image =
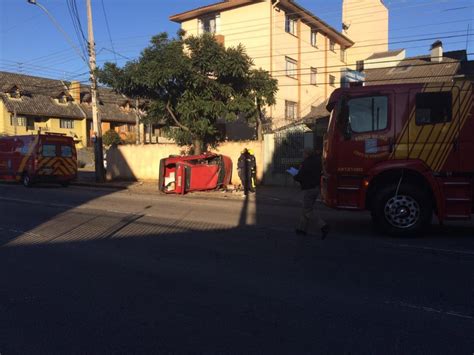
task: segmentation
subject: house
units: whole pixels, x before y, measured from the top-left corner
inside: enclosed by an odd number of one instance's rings
[[[84,111],[75,103],[69,91],[68,84],[63,81],[6,72],[0,72],[0,134],[7,135],[17,135],[32,134],[39,131],[46,132],[64,133],[73,137],[79,147],[87,145],[86,123]]]
[[[70,82],[0,71],[0,135],[11,135],[34,134],[39,131],[46,132],[62,133],[73,137],[78,148],[89,146],[90,142],[92,122],[90,87],[75,81]],[[103,121],[102,128],[104,132],[109,129],[115,129],[123,139],[134,139],[134,135],[136,120],[136,111],[132,102],[128,99],[105,88],[99,88],[99,113]]]
[[[227,0],[171,16],[170,20],[179,23],[187,35],[199,35],[205,32],[213,33],[218,41],[226,46],[235,46],[242,44],[256,67],[269,71],[280,83],[275,105],[267,108],[265,114],[271,130],[304,120],[318,118],[327,99],[335,88],[339,87],[344,68],[356,68],[356,62],[365,58],[373,52],[388,50],[388,11],[381,0],[343,0],[343,22],[344,34],[338,31],[311,12],[292,0]],[[373,45],[357,46],[357,41],[367,41]],[[380,29],[376,32],[372,29],[375,25]],[[370,17],[370,24],[363,23]]]
[[[472,61],[468,61],[466,50],[460,50],[444,52],[442,41],[437,41],[432,44],[430,54],[411,57],[405,57],[405,50],[376,53],[364,61],[363,70],[365,77],[364,85],[378,85],[389,84],[450,82],[454,80],[472,77]]]

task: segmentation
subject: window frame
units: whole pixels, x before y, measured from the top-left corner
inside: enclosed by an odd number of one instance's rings
[[[74,120],[72,119],[65,119],[61,118],[60,121],[60,128],[63,129],[74,129]]]
[[[318,48],[318,43],[317,39],[318,31],[314,29],[311,29],[310,38],[310,43],[312,47],[317,48]]]
[[[297,18],[294,17],[287,14],[285,14],[285,32],[294,36],[297,36]]]
[[[350,125],[351,132],[354,134],[367,134],[378,133],[386,131],[390,129],[391,115],[390,113],[391,111],[390,96],[387,94],[377,94],[379,95],[374,95],[356,96],[348,98],[347,102],[348,112],[348,117]],[[371,98],[375,98],[378,97],[382,97],[386,99],[386,124],[384,128],[366,131],[356,131],[354,130],[350,121],[350,109],[349,105],[350,101],[360,99]]]
[[[329,47],[330,51],[334,52],[335,54],[336,50],[336,42],[334,40],[330,39],[329,40]]]
[[[346,49],[342,46],[340,46],[340,61],[344,63],[346,63]]]
[[[336,87],[336,76],[329,74],[329,75],[328,79],[329,77],[328,83],[329,81],[329,86],[334,87]]]
[[[318,85],[318,82],[317,77],[318,71],[316,67],[311,67],[310,70],[310,84],[316,86]]]
[[[297,116],[297,102],[289,100],[285,100],[285,119],[288,120],[292,120],[292,121],[296,120]],[[289,112],[290,112],[289,108],[292,107],[292,113],[293,113],[292,117],[290,117]]]
[[[293,58],[286,56],[285,57],[285,72],[286,76],[297,80],[298,78],[297,68],[298,64],[297,60],[294,60]],[[289,69],[288,66],[288,64],[293,64],[294,66],[294,68],[293,69]]]
[[[453,97],[451,91],[441,91],[439,92],[419,92],[415,94],[415,122],[416,126],[422,126],[431,125],[444,124],[453,122]],[[418,99],[422,96],[445,96],[445,99],[449,99],[450,104],[448,114],[448,119],[444,121],[435,122],[431,121],[432,118],[430,109],[430,122],[420,122],[418,115]],[[439,97],[438,100],[434,100],[431,102],[439,102]]]

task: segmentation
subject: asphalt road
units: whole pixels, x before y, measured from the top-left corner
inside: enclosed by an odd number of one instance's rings
[[[382,237],[372,230],[369,217],[363,213],[346,213],[324,210],[323,215],[332,224],[332,234],[323,242],[317,236],[298,238],[292,232],[300,208],[259,196],[246,200],[231,200],[139,194],[100,189],[41,187],[28,189],[15,185],[0,185],[0,354],[81,353],[156,353],[417,354],[474,354],[474,223],[435,226],[425,237],[404,240]]]

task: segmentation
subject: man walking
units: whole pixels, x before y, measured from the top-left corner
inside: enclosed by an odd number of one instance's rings
[[[321,239],[325,239],[329,231],[329,226],[321,217],[317,205],[317,200],[320,195],[320,182],[322,166],[321,161],[321,154],[310,149],[305,149],[304,154],[304,160],[298,173],[294,176],[294,180],[300,183],[301,187],[304,192],[303,209],[301,217],[297,228],[296,229],[296,233],[302,235],[306,235],[310,219],[314,216],[321,231]]]

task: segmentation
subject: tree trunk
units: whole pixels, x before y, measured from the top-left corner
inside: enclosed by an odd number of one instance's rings
[[[136,136],[136,143],[138,146],[141,142],[140,131],[140,118],[139,103],[139,99],[136,99],[136,123],[135,121],[136,128],[135,132]]]
[[[257,140],[259,141],[263,141],[264,137],[263,136],[263,124],[262,113],[260,104],[257,104],[257,115],[256,122]]]
[[[202,154],[203,143],[201,139],[197,138],[196,137],[193,141],[193,147],[194,153],[195,155],[199,155]]]

